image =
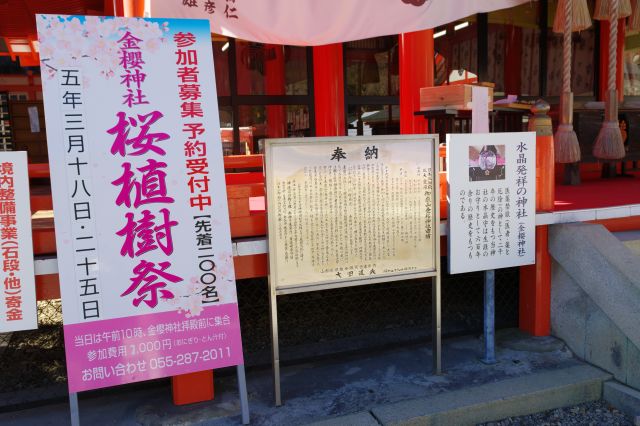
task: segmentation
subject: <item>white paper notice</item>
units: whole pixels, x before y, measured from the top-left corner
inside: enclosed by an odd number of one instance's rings
[[[452,274],[526,265],[535,263],[535,147],[535,132],[521,132],[515,133],[465,134],[447,134],[447,176],[449,184],[449,212],[448,216],[449,230],[449,272]]]
[[[30,125],[30,129],[31,133],[39,133],[40,131],[40,125],[37,106],[30,106],[32,107],[28,107],[28,112]]]
[[[472,88],[472,133],[489,133],[489,128],[488,106],[489,100],[489,91],[488,87],[474,86]]]
[[[37,316],[31,222],[30,202],[26,151],[0,153],[0,245],[2,249],[2,268],[0,272],[0,279],[2,283],[2,296],[0,300],[0,332],[4,332],[33,329],[37,328]]]

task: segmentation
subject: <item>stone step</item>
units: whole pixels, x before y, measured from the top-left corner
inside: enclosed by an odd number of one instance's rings
[[[474,425],[478,423],[500,420],[509,417],[526,415],[601,399],[603,390],[603,383],[611,378],[611,375],[590,365],[580,365],[566,368],[527,375],[486,384],[442,393],[433,396],[394,403],[376,407],[371,410],[354,414],[350,418],[340,417],[325,420],[317,425],[325,426],[350,424],[349,420],[359,419],[358,424],[376,424],[369,422],[374,419],[381,425]]]
[[[632,418],[636,420],[636,424],[640,419],[640,391],[623,385],[620,383],[613,381],[609,381],[604,384],[603,391],[603,399]]]
[[[623,232],[617,232],[613,234],[628,248],[634,253],[640,257],[640,231],[625,231]]]

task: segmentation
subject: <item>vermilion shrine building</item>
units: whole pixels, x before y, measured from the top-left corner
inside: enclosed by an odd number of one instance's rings
[[[551,104],[551,117],[557,121],[561,81],[562,36],[551,31],[558,0],[530,1],[514,8],[474,15],[435,29],[315,47],[271,45],[212,35],[217,87],[227,183],[232,238],[263,237],[266,233],[262,163],[262,139],[285,137],[427,133],[429,121],[419,113],[421,87],[486,82],[494,83],[494,101],[513,95],[530,102],[542,97]],[[601,166],[590,152],[602,119],[602,111],[591,107],[604,99],[607,77],[608,21],[594,21],[591,28],[573,34],[571,87],[574,94],[574,124],[582,149],[582,185],[572,187],[560,185],[562,169],[549,163],[539,169],[538,179],[556,181],[557,186],[540,187],[539,211],[568,210],[640,203],[637,162],[640,157],[640,33],[628,31],[625,17],[618,21],[617,89],[622,101],[620,111],[627,143],[627,157],[619,163],[617,173],[631,174],[637,178],[600,180]],[[37,37],[33,13],[96,15],[142,16],[145,1],[117,0],[7,0],[0,4],[0,148],[28,151],[32,184],[31,204],[34,215],[34,246],[36,255],[55,255],[53,220],[46,212],[53,208],[50,196]],[[546,248],[547,238],[546,227],[538,227],[538,264],[520,269],[519,294],[519,327],[537,336],[550,333],[550,258]],[[526,131],[531,112],[506,105],[492,112],[492,131]],[[267,254],[258,247],[235,256],[237,279],[264,277],[267,273]],[[431,133],[465,132],[465,116],[434,117]],[[56,274],[37,275],[38,299],[59,298],[59,286]],[[640,229],[640,215],[602,221],[611,230]],[[189,402],[194,397],[188,384],[198,380],[198,375],[176,379],[178,401]],[[40,113],[41,132],[30,132],[27,108],[36,105]]]

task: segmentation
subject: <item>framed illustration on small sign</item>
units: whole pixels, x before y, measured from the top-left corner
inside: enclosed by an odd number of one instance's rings
[[[531,264],[535,263],[536,166],[535,132],[519,132],[517,133],[457,134],[447,135],[447,174],[449,186],[449,210],[448,214],[449,238],[448,250],[449,270],[450,274],[496,269]]]

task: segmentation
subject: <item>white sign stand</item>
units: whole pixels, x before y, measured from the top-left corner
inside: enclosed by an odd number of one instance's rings
[[[69,393],[70,414],[71,420],[71,426],[80,426],[79,410],[78,399],[78,393]]]
[[[489,365],[496,363],[495,354],[495,269],[484,271],[484,332],[484,345],[485,353],[482,362]],[[489,98],[488,87],[472,86],[472,133],[489,133],[489,113],[488,106]]]
[[[266,141],[265,170],[267,181],[267,193],[269,233],[269,297],[272,340],[272,353],[274,384],[274,399],[276,407],[282,405],[280,374],[280,360],[277,309],[277,296],[296,293],[369,284],[399,280],[426,277],[432,277],[432,326],[433,334],[432,345],[434,374],[441,374],[441,301],[439,199],[439,148],[436,135],[408,135],[404,136],[313,138],[296,138]],[[291,168],[291,176],[309,164],[304,163],[304,152],[309,150],[328,149],[338,145],[348,151],[349,146],[362,148],[363,144],[380,148],[386,144],[385,148],[392,152],[394,143],[419,142],[418,147],[430,140],[431,144],[429,157],[431,161],[430,192],[429,196],[432,208],[431,213],[431,249],[430,266],[425,268],[414,268],[409,272],[397,272],[359,278],[354,274],[353,278],[327,279],[312,271],[296,275],[298,281],[282,283],[280,276],[290,278],[291,271],[279,271],[283,266],[279,262],[278,241],[276,220],[280,212],[278,211],[275,173],[288,174],[281,170],[287,167]],[[295,159],[289,157],[289,162],[274,159],[274,150],[278,147],[292,146]],[[344,229],[345,233],[358,231],[353,229]],[[308,154],[313,157],[317,158],[317,154]],[[312,223],[310,227],[319,225]]]
[[[495,364],[495,267],[509,267],[535,263],[535,136],[530,133],[488,133],[487,88],[473,86],[472,117],[472,135],[447,135],[447,167],[449,190],[449,273],[457,273],[484,270],[484,354],[482,361],[488,364]]]

